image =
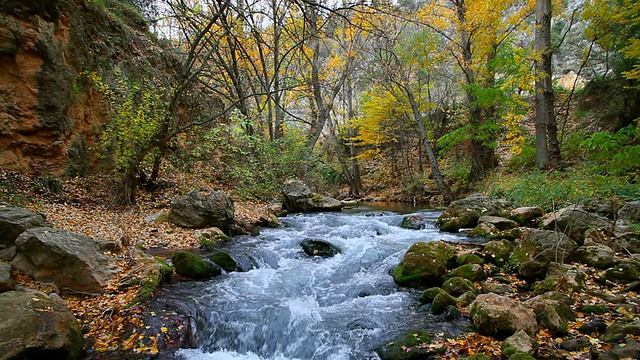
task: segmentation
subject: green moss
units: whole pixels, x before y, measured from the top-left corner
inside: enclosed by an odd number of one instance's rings
[[[402,260],[394,270],[393,275],[394,279],[399,285],[411,287],[425,287],[438,283],[446,271],[447,263],[455,251],[452,247],[440,241],[434,242],[419,242],[412,245],[407,251]]]
[[[477,353],[467,357],[466,357],[462,359],[471,360],[490,360],[490,359],[487,355],[479,353]]]
[[[621,263],[616,265],[615,265],[606,271],[604,278],[613,282],[626,283],[632,282],[637,280],[640,275],[640,270],[639,272],[638,266],[632,263]]]
[[[225,252],[217,252],[209,256],[209,259],[218,265],[226,271],[229,272],[233,271],[237,271],[238,267],[238,263],[232,256]]]
[[[506,264],[509,259],[510,254],[513,246],[509,241],[505,240],[494,240],[487,243],[484,248],[484,253],[487,260],[492,263],[498,266],[502,266]]]
[[[379,355],[382,360],[402,360],[415,359],[416,354],[420,352],[427,358],[427,352],[423,349],[419,349],[418,347],[423,344],[431,342],[431,335],[427,332],[423,330],[413,330],[408,332],[403,336],[383,346],[374,349]],[[407,349],[411,349],[413,351],[407,351]],[[430,352],[431,355],[436,353]]]
[[[178,251],[172,255],[172,262],[175,268],[175,271],[180,275],[196,279],[203,279],[213,277],[221,274],[221,270],[210,263],[205,261],[197,256],[185,251]]]
[[[475,282],[484,280],[488,277],[482,266],[477,264],[466,264],[455,269],[449,272],[445,277],[446,279],[450,279],[454,277],[460,277]]]
[[[455,296],[460,295],[468,291],[476,292],[477,290],[473,283],[469,280],[464,278],[458,277],[454,277],[446,280],[443,284],[442,289],[451,295]]]
[[[535,358],[528,354],[524,352],[519,351],[517,352],[516,352],[507,359],[511,360],[535,360]]]
[[[435,296],[432,303],[431,310],[432,314],[440,314],[444,313],[448,306],[456,305],[456,299],[447,293],[443,291]]]
[[[426,289],[422,294],[420,298],[420,302],[424,304],[429,304],[433,302],[433,300],[439,293],[444,292],[444,290],[438,287],[431,287],[433,288]]]
[[[480,265],[484,264],[484,260],[478,256],[474,254],[465,254],[463,255],[458,257],[456,260],[457,265],[460,266],[468,264],[480,264]]]
[[[607,307],[598,305],[582,305],[581,309],[579,310],[583,313],[588,314],[593,314],[600,315],[611,312]]]

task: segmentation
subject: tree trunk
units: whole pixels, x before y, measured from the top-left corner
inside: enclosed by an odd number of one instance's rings
[[[561,154],[560,145],[558,141],[557,128],[554,106],[554,94],[552,84],[552,63],[551,40],[550,32],[552,12],[551,0],[536,0],[536,22],[535,47],[541,59],[535,63],[536,75],[536,124],[536,164],[538,168],[543,169],[554,168],[560,166],[561,158]]]

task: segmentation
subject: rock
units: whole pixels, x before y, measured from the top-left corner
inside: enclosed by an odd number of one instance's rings
[[[466,264],[455,269],[446,274],[444,278],[449,279],[455,277],[460,277],[469,280],[473,282],[482,281],[486,279],[487,275],[482,266],[478,264]]]
[[[200,244],[200,248],[208,250],[214,250],[219,243],[230,240],[230,237],[225,234],[222,230],[216,227],[211,227],[204,229],[197,230],[193,233],[198,239]]]
[[[442,289],[452,296],[458,296],[468,291],[477,292],[477,290],[473,283],[469,280],[464,278],[458,277],[452,277],[445,281],[442,286]]]
[[[518,223],[516,221],[501,217],[495,216],[481,216],[478,220],[478,224],[491,224],[500,231],[502,231],[518,227]]]
[[[503,354],[507,357],[511,356],[517,352],[521,352],[526,353],[530,355],[534,355],[537,353],[539,346],[538,342],[535,340],[524,331],[519,329],[515,334],[507,338],[502,344]]]
[[[483,251],[484,256],[486,261],[490,262],[498,266],[502,266],[506,264],[508,260],[511,253],[513,247],[510,241],[504,240],[494,240],[485,244]]]
[[[624,320],[619,320],[607,328],[605,332],[604,341],[609,342],[617,342],[621,341],[625,339],[627,335],[631,335],[640,336],[640,319],[637,319],[631,322]]]
[[[509,219],[513,220],[521,226],[530,227],[536,225],[537,219],[543,216],[544,212],[542,208],[535,206],[537,207],[520,207],[512,210],[508,216]]]
[[[490,360],[490,358],[486,355],[481,353],[477,353],[470,356],[462,358],[462,359],[467,360]]]
[[[403,218],[401,223],[400,226],[402,228],[416,230],[424,229],[426,224],[427,220],[425,217],[418,215],[408,215]]]
[[[171,222],[179,226],[189,228],[198,228],[215,227],[226,230],[233,221],[234,213],[234,206],[232,198],[228,195],[222,192],[214,191],[204,188],[193,191],[172,201],[170,208],[169,218]]]
[[[120,288],[124,288],[132,286],[139,285],[139,289],[134,300],[129,305],[145,301],[153,297],[164,281],[171,277],[174,270],[171,266],[162,260],[154,256],[137,249],[135,249],[135,256],[138,260],[136,267],[131,270],[120,282]]]
[[[437,315],[445,313],[445,312],[449,306],[455,306],[456,302],[456,298],[453,297],[444,291],[437,294],[433,300],[431,306],[431,312]]]
[[[612,245],[615,250],[636,254],[640,253],[640,232],[636,231],[630,227],[630,223],[628,223],[624,220],[619,220],[615,223],[614,232],[614,244]]]
[[[440,293],[445,291],[441,288],[437,287],[434,287],[424,290],[419,300],[420,302],[424,304],[428,304],[432,303],[434,298]]]
[[[276,215],[272,213],[264,213],[266,214],[261,214],[258,219],[259,224],[257,225],[260,226],[270,228],[277,228],[282,226],[282,225],[278,220]]]
[[[636,262],[620,262],[615,264],[605,272],[604,276],[603,276],[605,280],[621,283],[630,283],[637,280],[640,275],[640,265]]]
[[[600,354],[597,359],[600,360],[619,360],[640,359],[640,342],[637,340],[632,338],[628,338],[624,343],[620,344],[614,344],[613,348]]]
[[[342,202],[333,198],[319,195],[312,192],[305,184],[298,180],[288,180],[283,185],[282,191],[283,199],[283,207],[289,212],[303,212],[307,211],[311,212],[330,211],[340,211],[343,206]]]
[[[558,301],[552,300],[543,296],[537,296],[524,302],[524,305],[532,310],[535,314],[539,327],[547,329],[552,336],[557,337],[561,337],[567,335],[568,331],[568,323],[575,320],[573,313],[567,305]]]
[[[504,284],[498,284],[488,281],[487,281],[482,284],[482,293],[494,293],[499,295],[503,295],[515,292],[508,285]]]
[[[308,256],[331,257],[340,253],[342,251],[337,247],[328,242],[322,240],[306,239],[299,244]]]
[[[423,330],[414,330],[408,332],[403,336],[376,348],[374,350],[378,355],[381,360],[409,360],[413,359],[417,360],[422,359],[426,359],[437,354],[433,351],[429,351],[425,349],[418,348],[417,346],[424,343],[428,343],[431,341],[431,337],[429,333]],[[409,347],[412,351],[406,351]]]
[[[462,228],[475,228],[478,224],[478,219],[482,216],[489,215],[496,216],[500,216],[507,213],[507,209],[510,205],[507,201],[499,199],[494,199],[481,195],[476,194],[469,197],[452,202],[445,211],[440,216],[437,221],[437,224],[442,231],[455,232]]]
[[[466,307],[472,303],[476,298],[477,296],[476,292],[468,291],[458,297],[457,300],[456,304],[458,304],[459,303],[461,307]]]
[[[70,311],[60,301],[56,301],[41,292],[32,290],[23,291],[8,291],[0,294],[0,355],[4,359],[80,359],[82,352],[84,340],[79,324]]]
[[[586,278],[586,270],[578,267],[552,262],[547,267],[546,277],[542,282],[537,283],[534,290],[536,294],[540,294],[555,290],[567,292],[579,291],[583,289]]]
[[[492,336],[510,336],[520,329],[533,336],[537,330],[537,324],[535,314],[533,311],[524,307],[522,303],[504,296],[493,294],[482,294],[477,296],[471,307],[470,316],[479,333]]]
[[[608,219],[593,213],[590,213],[575,206],[570,206],[549,214],[542,220],[542,227],[547,230],[554,230],[564,233],[577,243],[581,245],[584,243],[586,231],[593,228],[598,229],[610,229],[612,224]]]
[[[560,348],[564,350],[571,351],[577,351],[591,346],[591,344],[588,337],[582,336],[579,337],[571,339],[566,339],[562,342],[559,345]]]
[[[640,200],[630,202],[626,203],[618,212],[618,219],[625,220],[632,223],[640,223]]]
[[[5,248],[13,246],[18,236],[28,229],[39,227],[46,227],[51,225],[46,222],[44,214],[36,213],[28,210],[0,202],[0,248]]]
[[[609,247],[604,245],[596,245],[594,246],[583,246],[578,248],[575,253],[575,259],[580,262],[589,266],[594,267],[600,269],[608,269],[614,262],[614,254],[613,250]]]
[[[580,312],[587,314],[603,315],[604,314],[609,313],[612,311],[610,309],[605,306],[597,305],[591,305],[583,304],[580,308]]]
[[[604,334],[607,329],[606,323],[601,319],[596,319],[583,324],[578,330],[581,334],[590,335],[596,334],[596,337],[600,335],[600,334]]]
[[[520,351],[516,352],[507,359],[511,360],[536,360],[536,358],[524,352],[518,352]]]
[[[15,257],[17,253],[17,250],[15,246],[5,249],[0,249],[0,261],[11,262]]]
[[[171,260],[177,274],[195,279],[205,279],[220,275],[222,273],[219,267],[211,262],[204,260],[197,256],[185,251],[178,251],[172,255]]]
[[[562,233],[553,231],[536,229],[529,233],[516,247],[513,251],[510,260],[514,264],[519,266],[518,273],[525,278],[537,278],[545,274],[540,272],[540,267],[544,268],[549,262],[565,262],[572,258],[578,246],[575,242]],[[535,268],[535,272],[529,271]]]
[[[238,262],[229,254],[225,252],[217,252],[210,255],[209,259],[215,263],[223,269],[228,272],[238,271],[240,268]]]
[[[465,254],[458,256],[456,259],[456,263],[459,267],[460,266],[468,264],[477,264],[481,265],[484,264],[484,260],[479,256],[474,254]]]
[[[11,275],[11,271],[12,267],[11,264],[3,263],[5,262],[0,262],[0,292],[8,291],[13,285],[13,281]]]
[[[52,282],[59,287],[67,287],[78,291],[89,292],[100,292],[115,273],[115,266],[110,259],[101,253],[95,241],[87,237],[65,230],[42,227],[27,230],[19,236],[16,242],[18,253],[11,263],[15,268],[41,282]]]
[[[447,269],[447,264],[455,251],[453,247],[441,241],[433,241],[431,242],[419,242],[415,243],[408,249],[403,258],[393,272],[393,276],[396,283],[403,286],[420,288],[438,284],[441,280]]]

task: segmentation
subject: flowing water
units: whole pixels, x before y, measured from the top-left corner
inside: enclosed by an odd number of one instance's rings
[[[456,240],[461,236],[440,233],[434,225],[439,212],[421,211],[415,213],[430,218],[425,230],[408,230],[398,227],[404,215],[395,212],[375,211],[370,208],[361,208],[352,212],[293,215],[282,219],[285,226],[278,229],[264,229],[258,237],[244,237],[224,246],[223,250],[239,257],[245,267],[251,267],[251,271],[230,273],[206,282],[181,282],[170,286],[164,296],[179,302],[192,313],[197,326],[196,337],[197,349],[182,349],[177,354],[184,359],[248,359],[252,360],[273,359],[379,359],[371,349],[415,328],[426,328],[436,331],[457,332],[460,327],[428,314],[418,303],[419,291],[404,291],[398,288],[389,274],[401,259],[408,247],[415,242],[443,239]],[[305,238],[325,240],[340,248],[342,253],[330,258],[307,257],[298,244]]]

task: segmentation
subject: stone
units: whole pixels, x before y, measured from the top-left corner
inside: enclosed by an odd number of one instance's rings
[[[619,360],[640,359],[640,342],[637,340],[632,338],[628,338],[624,343],[620,344],[614,344],[611,350],[609,350],[600,354],[597,359],[600,360]]]
[[[174,270],[171,266],[161,259],[135,248],[134,255],[138,260],[136,267],[131,270],[120,282],[120,288],[124,288],[139,285],[139,288],[135,298],[129,305],[134,304],[148,300],[154,296],[164,281],[170,278]]]
[[[193,191],[172,201],[170,208],[169,218],[171,222],[179,226],[189,228],[197,228],[216,227],[225,230],[232,224],[234,215],[234,206],[232,198],[228,195],[222,192],[214,191],[204,188]]]
[[[12,268],[11,264],[0,262],[0,292],[2,292],[10,290],[13,285],[13,280],[11,276],[11,272]]]
[[[478,220],[478,224],[491,224],[500,231],[502,231],[518,227],[518,223],[516,221],[502,217],[494,216],[481,216]]]
[[[528,309],[520,302],[507,297],[494,294],[480,294],[471,305],[470,317],[473,323],[481,334],[500,337],[513,335],[517,331],[521,329],[531,336],[535,334],[537,330],[537,323],[535,314],[532,310]]]
[[[544,212],[542,208],[535,206],[537,207],[521,207],[511,210],[508,216],[509,219],[513,220],[521,226],[530,227],[536,225],[537,220],[543,216]]]
[[[460,266],[468,264],[477,264],[481,265],[484,264],[484,260],[479,256],[475,254],[465,254],[458,256],[456,259],[456,263],[459,267]]]
[[[613,265],[614,261],[614,251],[610,247],[603,245],[595,245],[593,246],[583,246],[578,248],[575,253],[575,259],[580,262],[589,266],[594,267],[600,269],[607,269]]]
[[[612,226],[611,222],[606,218],[593,213],[590,213],[575,206],[570,206],[546,215],[542,222],[542,229],[551,230],[562,232],[568,236],[578,244],[581,245],[584,243],[586,231],[593,228],[598,229],[610,229]]]
[[[458,277],[453,277],[448,279],[443,283],[442,288],[444,291],[453,296],[458,296],[468,291],[477,292],[475,285],[469,280],[464,278]]]
[[[341,250],[336,246],[328,242],[322,240],[306,239],[300,243],[300,245],[307,256],[331,257],[341,253]]]
[[[536,358],[527,353],[518,351],[519,352],[516,352],[507,359],[511,360],[536,360]]]
[[[461,307],[466,307],[472,303],[476,298],[477,296],[476,292],[468,291],[458,296],[456,304],[460,304]]]
[[[230,237],[225,234],[222,230],[216,227],[210,227],[210,228],[195,230],[194,234],[198,239],[200,244],[200,248],[208,250],[214,250],[219,243],[227,241],[231,239]]]
[[[448,232],[456,232],[462,228],[475,228],[478,224],[478,219],[482,216],[488,215],[495,216],[501,216],[507,213],[510,205],[506,200],[500,199],[493,199],[480,194],[476,194],[466,198],[454,201],[447,208],[440,216],[436,222],[440,230]]]
[[[640,200],[630,202],[626,203],[618,212],[618,219],[625,220],[632,223],[640,223]]]
[[[524,305],[532,310],[535,314],[538,325],[542,328],[547,329],[552,336],[557,337],[562,337],[568,334],[568,323],[575,320],[573,313],[567,305],[561,302],[550,299],[543,296],[537,296],[524,302]]]
[[[578,330],[581,333],[587,335],[593,335],[597,336],[606,332],[607,328],[607,324],[601,319],[596,319],[583,324]]]
[[[384,344],[374,349],[381,360],[412,360],[427,359],[436,355],[436,352],[425,349],[418,348],[417,346],[424,343],[429,343],[431,340],[431,336],[427,331],[417,329],[407,332],[405,335]],[[411,347],[411,351],[407,351],[405,350]]]
[[[493,240],[487,243],[486,242],[483,252],[485,260],[498,266],[503,266],[508,262],[513,246],[510,241],[504,240]]]
[[[631,335],[640,336],[640,318],[630,322],[623,319],[624,320],[619,320],[607,328],[605,332],[604,340],[607,342],[616,342],[623,341],[627,335]]]
[[[31,289],[22,291],[11,291],[0,293],[0,355],[4,359],[57,359],[72,360],[81,358],[84,340],[79,324],[73,315],[59,299],[54,300],[41,292]]]
[[[583,289],[587,277],[586,273],[586,269],[573,266],[552,262],[547,266],[546,277],[542,282],[536,284],[534,291],[537,294],[545,293],[554,290],[568,292],[579,291]]]
[[[46,227],[51,225],[46,222],[45,215],[38,213],[32,211],[0,202],[0,249],[14,246],[16,240],[20,234],[29,229],[39,227]]]
[[[272,213],[264,213],[259,216],[258,221],[259,223],[256,225],[269,228],[278,228],[282,226],[282,223],[279,222],[276,215]]]
[[[424,229],[427,222],[427,220],[425,217],[418,215],[408,215],[403,218],[400,225],[401,228],[416,230]]]
[[[591,345],[589,338],[584,336],[581,336],[576,338],[570,339],[566,339],[561,343],[559,345],[560,348],[564,350],[571,351],[578,351],[584,348],[590,347]]]
[[[431,306],[431,313],[438,315],[443,314],[449,306],[455,306],[456,302],[456,298],[443,291],[437,294],[433,300]]]
[[[578,246],[575,242],[562,233],[548,230],[537,229],[530,232],[514,249],[509,261],[518,267],[518,273],[525,278],[536,278],[544,276],[545,272],[540,272],[541,266],[543,270],[548,262],[565,262],[571,260]],[[531,267],[535,268],[536,272],[528,271]],[[526,275],[527,272],[532,275]]]
[[[610,309],[605,306],[599,305],[593,305],[583,304],[580,308],[580,312],[587,314],[603,315],[604,314],[609,313],[612,311]]]
[[[173,254],[171,260],[177,274],[198,280],[210,278],[216,276],[221,275],[222,271],[219,267],[210,261],[206,261],[197,256],[185,251],[178,251]]]
[[[42,227],[27,230],[19,236],[16,242],[18,252],[12,263],[13,267],[41,282],[51,282],[60,287],[66,287],[74,290],[94,293],[100,291],[115,274],[116,268],[112,261],[100,252],[97,243],[88,237],[65,230]]]
[[[627,253],[638,254],[640,253],[640,232],[637,231],[630,227],[630,223],[624,220],[619,220],[615,222],[614,233],[614,242],[612,246],[615,250],[620,251]]]
[[[502,344],[503,354],[507,357],[511,356],[517,352],[522,352],[526,353],[530,355],[534,355],[537,353],[539,346],[538,342],[530,336],[523,330],[518,330],[516,333],[506,339]]]
[[[445,291],[441,288],[437,287],[434,287],[424,290],[419,300],[420,302],[424,304],[428,304],[432,303],[434,298],[440,293]]]
[[[486,279],[487,275],[482,265],[476,264],[466,264],[450,271],[450,272],[445,275],[445,279],[449,279],[455,277],[460,277],[469,280],[473,282],[482,281]]]
[[[403,258],[393,272],[393,278],[398,285],[417,288],[424,287],[428,287],[432,285],[438,285],[442,280],[442,276],[446,273],[448,263],[455,251],[453,247],[441,241],[434,241],[430,242],[419,242],[415,243],[408,249]]]
[[[312,192],[304,183],[299,180],[289,180],[284,183],[282,188],[283,204],[283,208],[290,212],[310,212],[333,211],[340,211],[344,205],[341,201],[333,198],[319,195]]]
[[[493,282],[487,281],[482,284],[482,293],[494,293],[499,295],[503,295],[515,292],[508,285],[504,284],[497,284]]]
[[[15,246],[5,249],[0,249],[0,261],[10,262],[14,259],[17,254],[17,250]]]
[[[238,271],[240,268],[238,262],[229,254],[225,252],[217,252],[210,255],[209,259],[215,263],[223,269],[228,272]]]
[[[603,277],[606,280],[619,283],[630,283],[637,280],[640,275],[640,265],[636,262],[630,262],[619,262],[615,264],[606,271]]]

